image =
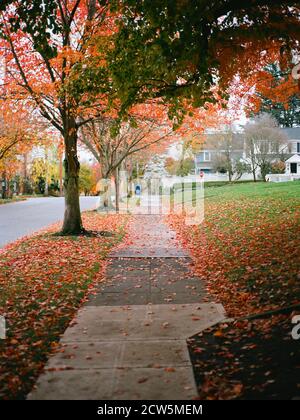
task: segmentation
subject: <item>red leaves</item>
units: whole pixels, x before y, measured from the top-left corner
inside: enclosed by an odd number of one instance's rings
[[[229,317],[238,317],[291,305],[300,301],[299,267],[299,247],[300,203],[299,184],[291,183],[287,185],[272,185],[262,184],[248,187],[236,186],[206,190],[207,197],[213,192],[210,198],[206,199],[205,221],[202,225],[194,227],[186,226],[182,217],[175,215],[169,216],[169,222],[192,253],[196,275],[207,281],[207,288],[211,295],[223,304]],[[227,399],[252,398],[265,396],[269,399],[280,398],[288,393],[289,399],[298,393],[294,386],[299,377],[298,370],[298,347],[290,336],[291,324],[289,316],[271,316],[251,322],[244,320],[218,325],[205,331],[190,344],[190,348],[201,399]],[[289,391],[286,386],[287,379],[292,386]]]
[[[285,306],[300,300],[300,290],[299,283],[296,279],[299,271],[299,259],[297,255],[299,248],[299,235],[295,235],[300,223],[299,211],[300,203],[297,197],[297,186],[291,185],[288,191],[274,191],[274,198],[270,193],[270,187],[260,183],[255,197],[249,187],[249,193],[239,195],[239,186],[226,190],[232,194],[230,201],[219,187],[220,196],[206,199],[206,211],[204,224],[194,227],[186,226],[182,217],[175,215],[169,216],[169,222],[182,239],[182,243],[189,248],[194,258],[196,274],[200,277],[206,279],[208,291],[224,304],[229,316],[238,316],[261,311],[262,305],[265,310],[280,306]],[[295,197],[291,196],[294,187]]]
[[[65,329],[94,283],[102,281],[104,268],[106,264],[105,257],[112,246],[119,241],[120,235],[115,235],[111,237],[61,237],[51,235],[59,227],[56,225],[44,231],[42,235],[21,240],[3,250],[0,263],[0,287],[2,292],[0,296],[1,314],[5,315],[8,327],[7,340],[0,340],[2,359],[0,363],[0,399],[6,398],[22,398],[29,391],[46,360],[48,353],[56,348],[60,335]],[[86,213],[83,217],[86,228],[95,231],[101,231],[105,230],[122,233],[127,217],[119,215],[101,216],[96,213]]]

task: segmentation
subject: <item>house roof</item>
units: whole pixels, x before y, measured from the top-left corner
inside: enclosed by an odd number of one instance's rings
[[[282,131],[285,133],[289,140],[300,140],[300,127],[294,127],[292,128],[282,128]]]
[[[294,155],[288,159],[287,158],[286,163],[300,163],[300,155],[296,154]]]

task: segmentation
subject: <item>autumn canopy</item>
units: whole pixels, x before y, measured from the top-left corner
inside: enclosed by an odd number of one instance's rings
[[[261,79],[270,80],[262,70],[268,62],[280,61],[282,69],[289,69],[292,57],[299,48],[299,3],[294,1],[260,0],[250,2],[242,0],[211,1],[159,0],[129,1],[81,0],[26,0],[22,1],[4,0],[0,6],[0,49],[3,62],[1,102],[20,104],[42,118],[63,137],[65,148],[65,176],[64,185],[66,206],[62,233],[80,233],[83,229],[80,212],[78,175],[80,167],[77,155],[77,145],[81,130],[87,125],[106,118],[110,121],[112,138],[116,138],[124,123],[133,126],[139,121],[145,127],[150,121],[160,125],[159,135],[151,133],[149,144],[156,143],[169,128],[195,133],[204,129],[200,119],[207,121],[207,115],[217,115],[225,104],[235,80],[243,80],[244,84],[238,93],[242,95]],[[280,82],[272,94],[288,89],[292,92],[297,92],[297,83],[289,76]],[[267,83],[264,93],[268,95]]]

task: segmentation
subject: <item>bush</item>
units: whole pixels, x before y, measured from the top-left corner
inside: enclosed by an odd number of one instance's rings
[[[274,163],[273,163],[271,167],[271,173],[274,174],[281,174],[285,173],[285,163],[281,161],[279,161]]]

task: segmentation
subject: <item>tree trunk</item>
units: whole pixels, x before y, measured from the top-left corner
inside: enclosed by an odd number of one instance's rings
[[[27,154],[26,152],[23,156],[24,160],[23,161],[23,178],[21,184],[20,192],[23,194],[26,194],[27,192],[26,184],[28,175],[27,172]]]
[[[65,207],[64,220],[62,230],[62,234],[78,234],[84,231],[82,224],[79,197],[79,174],[80,166],[77,155],[77,130],[75,125],[75,121],[68,121],[68,129],[66,129],[64,138],[65,146],[65,158],[64,162],[65,172],[64,184],[65,202]]]
[[[59,184],[60,196],[63,196],[63,164],[62,155],[60,152],[59,159]]]
[[[2,175],[2,179],[1,184],[2,182],[2,199],[6,199],[7,197],[7,185],[6,172],[4,171]]]
[[[256,166],[253,154],[252,153],[251,160],[251,169],[253,177],[253,181],[255,182],[257,181],[256,174]]]
[[[107,178],[103,178],[104,187],[103,198],[103,209],[107,211],[114,209],[114,207],[112,203],[111,193],[112,191],[111,185],[111,181]]]
[[[48,196],[49,195],[49,191],[48,176],[49,178],[48,171],[48,151],[46,147],[45,152],[45,181],[45,185],[44,196]]]
[[[114,181],[115,179],[115,203],[116,211],[118,214],[119,210],[120,196],[119,179],[119,170],[117,167],[115,171],[115,176]]]

